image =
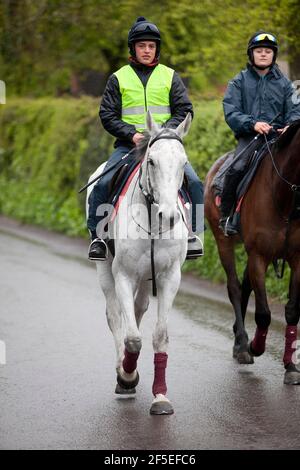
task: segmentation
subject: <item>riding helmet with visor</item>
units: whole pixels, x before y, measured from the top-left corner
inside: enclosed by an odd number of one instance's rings
[[[254,65],[253,49],[261,47],[264,47],[272,49],[274,53],[272,63],[273,65],[276,61],[278,50],[278,43],[276,38],[273,34],[260,30],[253,35],[250,39],[248,43],[247,52],[249,59],[252,65]],[[267,68],[268,67],[257,67],[262,69]]]

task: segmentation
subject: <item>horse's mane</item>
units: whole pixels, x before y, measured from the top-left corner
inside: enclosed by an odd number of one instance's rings
[[[300,127],[300,118],[292,123],[284,133],[280,135],[275,144],[275,150],[276,152],[280,151],[286,147],[291,141]]]
[[[144,157],[145,154],[151,137],[149,132],[145,130],[144,134],[144,138],[137,146],[135,150],[134,155],[136,162],[141,162]]]
[[[137,146],[134,153],[136,162],[141,162],[144,157],[145,154],[151,137],[150,133],[148,131],[144,131],[144,138]],[[168,128],[164,128],[163,131],[163,135],[172,135],[176,134],[175,129]]]

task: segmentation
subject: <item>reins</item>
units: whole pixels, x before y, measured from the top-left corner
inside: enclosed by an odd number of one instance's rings
[[[151,186],[150,181],[148,169],[149,162],[148,155],[148,150],[153,144],[159,140],[166,139],[177,140],[183,145],[182,139],[176,134],[166,134],[163,128],[149,143],[145,154],[146,164],[146,180],[147,188],[144,188],[141,181],[142,173],[142,165],[141,165],[138,178],[135,184],[132,194],[131,201],[131,206],[132,204],[133,196],[136,188],[137,182],[142,193],[145,198],[148,213],[149,225],[149,230],[146,229],[135,220],[133,214],[131,214],[134,221],[138,227],[148,234],[151,238],[151,248],[150,252],[151,262],[151,269],[152,291],[153,296],[156,297],[157,296],[156,273],[155,274],[154,244],[155,240],[154,235],[152,232],[152,219],[151,208],[152,204],[157,204],[154,197]],[[163,231],[159,231],[159,235],[163,234]],[[166,229],[165,232],[169,230],[170,229]]]

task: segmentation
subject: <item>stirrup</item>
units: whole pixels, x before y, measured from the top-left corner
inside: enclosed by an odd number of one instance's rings
[[[223,232],[226,237],[228,237],[232,235],[236,235],[238,232],[237,228],[235,228],[235,227],[231,222],[232,219],[231,216],[226,217],[222,218],[221,218],[219,222],[219,227]]]
[[[107,245],[105,241],[99,238],[96,238],[90,243],[88,255],[89,260],[94,261],[105,261],[108,257],[108,249]]]
[[[204,249],[202,241],[196,234],[191,234],[193,235],[188,238],[188,246],[190,242],[191,244],[199,242],[198,243],[199,247],[194,249],[192,248],[187,250],[186,260],[190,260],[195,259],[199,257],[204,255]]]

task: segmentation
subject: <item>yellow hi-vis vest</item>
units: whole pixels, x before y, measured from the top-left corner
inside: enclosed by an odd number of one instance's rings
[[[146,127],[146,113],[149,109],[154,120],[159,125],[161,125],[171,118],[170,104],[170,100],[169,96],[171,88],[174,71],[170,68],[159,63],[154,69],[149,78],[145,87],[132,67],[128,64],[115,72],[115,76],[117,77],[122,98],[122,121],[135,126],[138,131],[142,132]]]

